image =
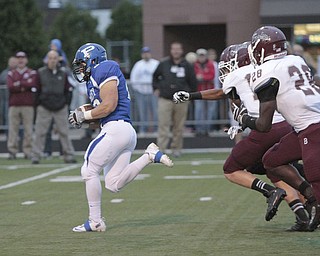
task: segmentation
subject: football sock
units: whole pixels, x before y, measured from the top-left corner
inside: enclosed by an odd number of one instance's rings
[[[101,218],[101,195],[102,191],[100,179],[100,176],[89,179],[90,180],[86,180],[85,186],[86,184],[86,192],[89,208],[89,219],[91,219],[95,221],[95,222],[99,222]]]
[[[309,219],[309,218],[304,209],[304,207],[300,200],[296,199],[289,203],[289,206],[291,209],[295,214],[298,219],[304,221],[308,221]]]
[[[268,192],[273,190],[276,188],[272,186],[257,178],[253,181],[253,182],[251,186],[251,189],[255,190],[261,193],[265,196],[267,196]]]

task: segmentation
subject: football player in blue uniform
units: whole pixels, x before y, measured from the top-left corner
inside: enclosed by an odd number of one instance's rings
[[[96,120],[100,123],[101,131],[96,138],[92,140],[87,149],[84,156],[84,162],[80,172],[85,182],[86,192],[89,208],[89,219],[83,224],[73,228],[73,232],[106,231],[106,226],[104,220],[101,215],[101,197],[102,191],[100,179],[100,172],[104,170],[105,187],[112,192],[119,192],[123,187],[134,179],[144,167],[151,163],[161,163],[168,167],[172,167],[173,163],[169,157],[161,152],[156,144],[151,143],[140,158],[130,163],[131,154],[135,148],[137,139],[136,132],[131,124],[130,113],[130,97],[125,79],[117,63],[107,59],[106,50],[101,45],[93,43],[87,43],[79,48],[72,63],[74,76],[80,82],[86,82],[87,92],[92,108],[88,109],[78,108],[70,112],[69,119],[70,124],[77,128],[86,125],[92,120]]]

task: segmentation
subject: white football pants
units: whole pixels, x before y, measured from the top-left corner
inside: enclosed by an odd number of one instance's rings
[[[112,121],[105,124],[97,137],[90,143],[84,156],[84,163],[81,169],[81,174],[86,183],[86,191],[89,207],[89,218],[98,221],[101,217],[101,190],[100,173],[104,168],[105,187],[112,192],[117,192],[136,177],[142,169],[150,163],[149,154],[145,154],[130,164],[130,159],[133,151],[136,145],[136,132],[130,123],[121,120],[119,121]]]

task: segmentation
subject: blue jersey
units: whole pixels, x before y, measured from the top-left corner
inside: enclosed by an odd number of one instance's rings
[[[112,80],[117,80],[118,96],[118,103],[116,109],[111,113],[107,116],[100,119],[101,126],[110,121],[123,120],[131,123],[130,114],[130,97],[125,78],[124,77],[120,69],[118,64],[114,61],[106,60],[95,66],[91,70],[91,75],[90,80],[86,83],[87,91],[88,96],[93,107],[97,107],[101,103],[100,92],[100,86],[106,82]]]

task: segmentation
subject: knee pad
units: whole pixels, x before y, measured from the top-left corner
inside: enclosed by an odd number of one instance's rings
[[[91,170],[84,164],[81,168],[81,175],[83,180],[88,180],[92,178],[92,177],[96,177],[99,176],[99,172],[96,172]]]

